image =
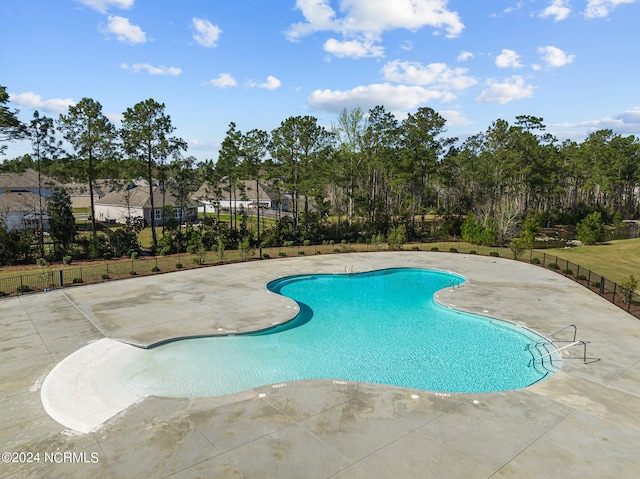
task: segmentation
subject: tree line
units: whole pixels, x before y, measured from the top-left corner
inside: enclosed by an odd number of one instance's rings
[[[265,232],[258,220],[256,232],[247,230],[246,223],[232,217],[226,241],[237,242],[247,235],[256,246],[292,241],[351,240],[369,241],[374,237],[386,237],[400,226],[409,239],[456,235],[471,231],[491,232],[484,240],[503,244],[519,233],[527,218],[534,218],[538,226],[549,222],[574,225],[595,211],[606,221],[634,218],[640,214],[640,141],[634,135],[624,136],[607,129],[593,132],[583,141],[559,141],[547,132],[542,117],[518,116],[513,124],[499,118],[484,131],[461,141],[446,134],[446,119],[429,107],[420,108],[401,121],[380,105],[366,112],[358,108],[343,110],[331,127],[322,126],[314,116],[291,116],[271,131],[253,129],[244,133],[231,121],[217,158],[198,162],[192,157],[185,157],[187,142],[173,135],[175,129],[164,105],[148,98],[125,111],[119,129],[104,114],[99,102],[85,97],[55,121],[36,112],[28,124],[16,124],[15,113],[2,106],[1,140],[29,138],[33,154],[4,162],[3,169],[32,167],[64,182],[72,179],[86,184],[91,196],[92,232],[97,239],[92,191],[98,178],[146,178],[151,186],[155,181],[172,183],[184,199],[205,183],[208,198],[215,203],[227,198],[232,200],[240,179],[269,184],[278,199],[288,195],[292,213]],[[73,147],[71,152],[62,152],[59,134]],[[154,250],[158,247],[156,228],[152,228]]]

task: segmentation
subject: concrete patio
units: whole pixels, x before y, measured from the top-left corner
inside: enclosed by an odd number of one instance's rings
[[[3,455],[0,477],[71,478],[227,478],[534,478],[555,476],[566,478],[636,478],[640,470],[640,322],[581,286],[549,270],[503,259],[431,252],[383,253],[325,255],[249,262],[84,286],[0,300],[2,343],[0,350],[0,439]],[[310,273],[343,273],[351,267],[358,272],[390,267],[420,267],[458,272],[468,279],[462,287],[440,291],[437,300],[446,306],[523,324],[544,336],[572,323],[577,326],[578,339],[589,340],[588,357],[601,360],[584,365],[579,348],[568,350],[561,370],[552,377],[522,390],[482,394],[451,394],[343,381],[338,378],[270,385],[224,397],[185,399],[149,397],[139,400],[84,435],[50,418],[41,401],[41,383],[60,361],[85,346],[106,338],[143,347],[178,338],[247,332],[271,327],[295,316],[295,303],[265,290],[266,282],[281,276]],[[83,381],[71,378],[67,386],[47,388],[63,397]],[[67,405],[71,415],[83,407],[81,401]]]

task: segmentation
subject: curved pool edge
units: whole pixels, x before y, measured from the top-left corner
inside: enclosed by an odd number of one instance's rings
[[[66,357],[51,370],[42,383],[40,394],[42,405],[49,416],[70,430],[85,434],[91,432],[109,419],[144,398],[133,394],[125,389],[120,382],[119,375],[122,365],[129,361],[135,361],[145,350],[113,340],[105,338],[91,343]]]

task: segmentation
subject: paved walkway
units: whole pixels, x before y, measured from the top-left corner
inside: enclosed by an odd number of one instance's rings
[[[500,259],[459,254],[406,252],[328,255],[251,262],[85,286],[0,300],[0,443],[16,462],[0,462],[0,477],[85,478],[197,477],[262,478],[442,478],[637,477],[640,470],[640,322],[577,284],[542,268]],[[523,390],[484,394],[447,394],[343,381],[302,381],[278,387],[270,385],[233,395],[215,398],[182,399],[149,397],[138,400],[85,435],[53,420],[43,408],[41,385],[47,375],[66,357],[89,344],[111,344],[134,350],[111,339],[144,347],[174,338],[257,330],[290,319],[295,313],[295,303],[265,291],[265,283],[280,276],[303,273],[343,273],[346,266],[358,271],[407,266],[455,271],[468,278],[463,287],[439,292],[437,300],[445,305],[520,323],[545,335],[571,323],[578,326],[578,339],[590,340],[588,357],[601,359],[585,366],[580,359],[564,359],[562,370],[550,378]],[[78,394],[74,400],[51,380],[45,402],[67,397],[62,403],[81,416],[88,399],[81,380],[67,379],[68,388]],[[100,397],[100,384],[94,384],[94,397]]]

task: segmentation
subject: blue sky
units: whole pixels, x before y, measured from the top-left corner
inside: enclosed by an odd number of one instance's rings
[[[512,122],[518,114],[542,116],[549,132],[558,138],[580,140],[596,129],[609,128],[621,134],[640,135],[640,45],[637,22],[640,17],[640,0],[493,0],[489,2],[456,0],[3,0],[0,40],[0,84],[7,87],[13,108],[19,109],[22,121],[31,120],[34,109],[54,118],[85,96],[96,99],[117,126],[124,110],[150,97],[165,104],[178,136],[189,142],[189,154],[201,160],[217,157],[217,150],[231,120],[243,131],[258,128],[270,130],[292,115],[312,115],[329,128],[341,109],[359,106],[365,111],[380,103],[401,118],[423,106],[431,107],[447,119],[447,135],[462,138],[486,130],[497,118]],[[5,159],[31,152],[28,143],[10,143]]]

